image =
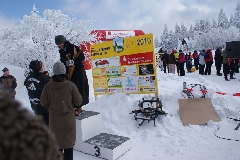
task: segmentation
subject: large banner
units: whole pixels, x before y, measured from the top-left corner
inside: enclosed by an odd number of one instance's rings
[[[116,38],[111,41],[109,41],[102,43],[91,45],[90,49],[92,64],[92,72],[94,92],[95,96],[101,94],[119,93],[136,94],[142,94],[157,93],[158,91],[156,73],[155,57],[154,53],[153,36],[152,34],[148,34],[144,35],[127,38]]]

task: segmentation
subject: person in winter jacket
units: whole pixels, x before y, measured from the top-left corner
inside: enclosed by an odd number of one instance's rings
[[[180,76],[185,76],[185,72],[184,67],[185,60],[185,58],[186,60],[185,55],[182,51],[183,50],[179,50],[179,60],[178,58],[179,70]]]
[[[85,58],[84,54],[79,48],[79,47],[72,44],[68,41],[66,39],[63,35],[59,35],[55,37],[55,42],[56,44],[59,48],[60,57],[60,61],[65,64],[66,70],[66,74],[69,74],[69,68],[75,65],[73,73],[71,77],[69,77],[71,82],[73,82],[77,87],[81,95],[82,95],[83,101],[81,105],[85,105],[89,103],[89,88],[87,76],[84,67],[83,63],[82,63]],[[70,59],[69,61],[67,57],[69,53],[71,61]]]
[[[204,56],[205,58],[205,50],[201,50],[199,56],[198,55],[199,59],[199,74],[204,75],[205,61]]]
[[[28,92],[28,94],[31,106],[32,109],[36,116],[37,115],[42,116],[43,119],[46,125],[48,126],[49,122],[49,115],[48,108],[44,107],[40,104],[40,97],[43,89],[46,84],[50,81],[50,77],[44,73],[43,74],[44,66],[42,62],[37,60],[34,60],[30,62],[29,68],[31,71],[29,76],[25,78],[24,85],[25,85]]]
[[[42,120],[35,116],[31,114],[29,110],[24,107],[17,101],[12,99],[8,91],[0,85],[0,112],[1,110],[0,119],[1,119],[0,124],[0,128],[1,132],[0,137],[1,141],[0,150],[0,154],[1,160],[62,160],[62,156],[59,150],[54,134],[43,124]]]
[[[190,51],[188,55],[186,55],[186,61],[187,71],[190,72],[191,72],[192,64],[192,57],[191,59],[192,56]]]
[[[41,105],[49,108],[49,127],[51,131],[55,134],[58,144],[60,148],[64,153],[64,160],[73,160],[73,146],[75,145],[76,137],[76,128],[75,107],[77,112],[81,112],[82,102],[82,97],[77,88],[75,84],[68,80],[67,76],[65,75],[66,71],[65,65],[61,62],[56,62],[53,66],[53,74],[52,78],[48,84],[46,84],[41,95],[40,100]]]
[[[169,69],[169,73],[171,73],[175,74],[175,66],[176,62],[174,53],[175,53],[174,49],[171,54],[169,56],[168,62],[169,66],[168,64]]]
[[[205,75],[211,75],[211,67],[213,63],[213,60],[212,51],[210,47],[206,52],[205,55],[206,68],[205,69]]]
[[[0,77],[0,84],[1,84],[8,90],[11,95],[12,98],[15,99],[16,92],[17,82],[15,77],[11,75],[10,74],[9,69],[5,67],[2,71],[3,71],[3,76]]]
[[[196,69],[197,71],[199,67],[199,57],[197,56],[199,56],[197,51],[195,50],[193,54],[194,64],[194,65]]]
[[[161,60],[163,61],[164,73],[166,73],[166,69],[168,66],[168,58],[169,56],[166,49],[164,52],[164,54]],[[168,67],[168,71],[169,73],[169,69]]]
[[[227,53],[226,50],[223,50],[223,67],[224,77],[226,81],[230,81],[229,80],[227,77],[227,76],[230,72],[230,79],[237,79],[233,77],[234,71],[234,59],[230,58],[227,57]]]
[[[233,77],[235,70],[234,62],[234,58],[228,58],[228,63],[230,75],[230,79],[235,79],[237,78]]]
[[[179,57],[179,53],[175,50],[174,51],[173,49],[175,58],[176,62],[175,60],[176,64],[175,62],[176,66],[178,75],[179,75],[179,67],[178,63],[179,65],[178,61]]]
[[[215,56],[214,57],[215,63],[217,74],[218,76],[222,76],[222,73],[220,73],[222,64],[223,62],[222,47],[221,46],[217,48],[215,52]]]
[[[235,69],[234,68],[235,73],[239,73],[239,62],[240,58],[235,58],[234,61],[234,67]]]
[[[223,69],[224,77],[226,81],[230,81],[229,80],[227,77],[227,76],[229,72],[228,60],[226,50],[223,50]]]

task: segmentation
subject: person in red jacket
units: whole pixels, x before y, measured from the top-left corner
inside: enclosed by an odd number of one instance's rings
[[[186,58],[184,57],[186,57],[184,53],[183,54],[182,50],[179,50],[179,57],[178,61],[179,69],[180,76],[185,76],[184,64],[186,60]]]
[[[213,63],[213,60],[212,51],[210,47],[205,54],[204,58],[206,63],[205,74],[206,75],[211,75],[211,67]]]

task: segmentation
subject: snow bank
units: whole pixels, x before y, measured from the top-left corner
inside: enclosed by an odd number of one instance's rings
[[[103,96],[87,105],[83,107],[86,110],[93,110],[101,113],[102,115],[105,131],[124,136],[130,137],[133,143],[131,150],[118,159],[122,160],[137,159],[145,160],[146,159],[168,159],[175,160],[182,159],[186,160],[195,159],[217,159],[221,160],[230,159],[238,159],[240,155],[238,150],[240,146],[239,142],[223,140],[218,138],[214,135],[215,131],[219,127],[219,131],[216,131],[216,135],[227,138],[236,139],[240,139],[240,131],[235,131],[234,129],[238,123],[228,119],[229,113],[225,108],[228,106],[230,111],[234,114],[239,117],[239,111],[240,97],[224,96],[216,95],[215,92],[221,90],[221,86],[209,80],[210,76],[199,76],[198,73],[187,73],[185,77],[181,77],[171,74],[165,74],[158,70],[158,80],[159,96],[163,104],[163,110],[167,112],[168,116],[159,116],[156,120],[156,126],[155,128],[152,121],[143,123],[143,124],[140,128],[136,120],[135,122],[133,115],[128,113],[137,108],[138,101],[143,97],[149,99],[154,95],[132,95],[118,94]],[[197,125],[183,126],[179,113],[178,99],[183,98],[181,94],[183,82],[205,85],[208,91],[208,97],[210,97],[215,108],[222,121],[217,123],[210,121],[204,125]],[[213,78],[220,78],[212,74]],[[228,101],[228,105],[224,105],[225,101]],[[221,79],[223,84],[226,82]]]

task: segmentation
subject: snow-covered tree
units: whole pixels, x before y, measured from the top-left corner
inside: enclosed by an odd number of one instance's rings
[[[161,37],[161,41],[163,46],[161,47],[165,50],[166,49],[170,49],[171,47],[169,41],[169,36],[167,24],[165,24],[164,30],[162,36]]]
[[[160,43],[158,38],[156,36],[154,39],[154,44],[155,48],[156,48],[160,47]]]
[[[218,26],[216,21],[215,20],[214,18],[213,21],[211,28],[217,28]]]
[[[187,29],[183,23],[181,23],[181,38],[180,36],[181,40],[183,38],[187,38],[188,37],[188,33]]]
[[[229,25],[228,19],[223,9],[221,7],[218,17],[218,27],[220,27],[224,29],[226,29],[230,26]]]
[[[207,19],[205,22],[204,32],[207,33],[208,33],[211,28],[211,25],[209,21]]]
[[[238,2],[235,9],[235,16],[234,17],[235,25],[239,30],[240,28],[240,1],[238,1]]]
[[[188,37],[193,38],[194,36],[194,29],[192,25],[191,24],[188,32]]]
[[[197,19],[195,22],[195,25],[194,30],[195,34],[199,34],[200,30],[200,25]]]
[[[78,46],[83,42],[89,42],[95,38],[89,34],[93,25],[93,21],[87,20],[78,20],[74,18],[70,18],[69,16],[64,14],[59,10],[46,10],[43,12],[43,16],[40,16],[38,12],[34,5],[30,15],[25,15],[21,21],[20,19],[20,25],[15,28],[4,29],[0,36],[0,40],[4,47],[0,54],[0,62],[3,62],[13,64],[19,66],[28,70],[28,66],[31,60],[37,59],[43,61],[45,66],[45,70],[48,70],[51,74],[53,63],[59,59],[58,47],[55,44],[55,36],[61,34],[65,36],[72,43]]]
[[[199,29],[200,33],[205,33],[205,21],[201,19],[199,22]]]
[[[175,35],[177,38],[178,40],[181,36],[181,31],[180,27],[176,22],[175,29]]]
[[[171,30],[168,35],[169,41],[169,47],[167,48],[170,53],[172,51],[170,50],[177,48],[178,44],[178,40],[176,36],[175,37],[175,33]]]
[[[234,26],[235,26],[235,19],[233,15],[231,13],[229,21],[229,27]]]

